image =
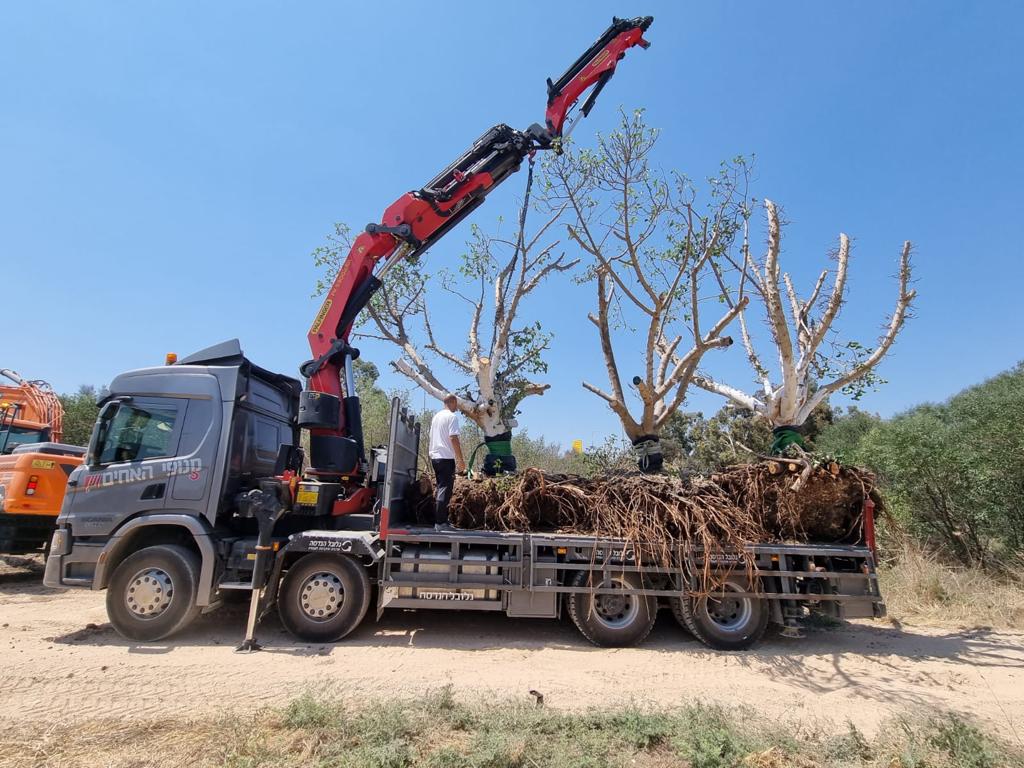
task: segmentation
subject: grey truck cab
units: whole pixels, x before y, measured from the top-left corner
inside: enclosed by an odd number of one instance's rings
[[[117,376],[110,385],[92,435],[85,462],[72,472],[46,564],[44,581],[47,586],[87,586],[103,590],[119,580],[126,599],[112,601],[111,619],[120,630],[140,619],[173,632],[199,610],[215,602],[217,572],[231,558],[231,545],[249,535],[249,522],[235,515],[237,499],[261,477],[273,476],[290,447],[299,445],[296,421],[299,381],[258,367],[245,358],[236,339],[193,354],[174,365],[140,369]],[[164,620],[159,620],[172,601],[175,574],[195,593],[194,605]]]

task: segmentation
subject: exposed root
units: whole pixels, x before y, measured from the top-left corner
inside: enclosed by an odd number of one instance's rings
[[[450,507],[450,521],[459,528],[525,532],[559,532],[607,537],[641,545],[647,555],[666,565],[687,550],[720,551],[724,548],[739,551],[749,544],[791,541],[829,543],[861,541],[862,509],[865,498],[874,494],[874,476],[865,470],[828,463],[818,466],[807,456],[766,460],[756,464],[734,466],[708,477],[678,477],[632,473],[610,474],[594,477],[548,474],[530,468],[516,475],[482,480],[458,478]],[[416,502],[421,520],[430,519],[433,500],[423,484]]]

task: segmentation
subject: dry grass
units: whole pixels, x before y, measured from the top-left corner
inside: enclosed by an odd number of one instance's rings
[[[1011,570],[999,575],[976,568],[954,567],[946,564],[936,555],[911,544],[905,544],[900,549],[898,556],[879,568],[881,587],[890,617],[904,624],[968,628],[987,627],[1001,629],[1024,630],[1024,569]]]
[[[361,768],[454,768],[465,766],[496,768],[568,768],[590,766],[633,766],[709,768],[807,768],[931,766],[935,768],[995,768],[1019,764],[1020,755],[955,715],[937,713],[895,720],[871,738],[849,725],[841,730],[822,722],[766,723],[753,710],[694,703],[666,710],[640,706],[574,713],[546,710],[514,701],[462,703],[446,688],[423,700],[350,704],[308,693],[281,709],[234,716],[228,713],[216,721],[94,721],[72,725],[34,723],[10,725],[0,732],[0,765],[6,768],[100,766],[115,768],[182,768],[186,766],[228,766],[235,768],[322,766]]]

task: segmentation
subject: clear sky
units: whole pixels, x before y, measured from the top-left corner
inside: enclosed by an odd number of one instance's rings
[[[713,173],[719,161],[741,153],[757,153],[756,195],[783,203],[788,221],[783,262],[806,285],[842,229],[855,238],[851,299],[842,323],[852,336],[870,342],[893,303],[895,261],[903,239],[915,241],[919,299],[915,318],[880,373],[891,382],[862,404],[883,414],[947,396],[1024,358],[1020,344],[1022,284],[1024,4],[1017,2],[633,2],[412,3],[127,2],[6,3],[0,11],[0,323],[0,366],[51,381],[60,392],[107,382],[121,370],[160,363],[166,351],[188,352],[236,336],[253,361],[292,374],[308,354],[304,335],[319,303],[310,297],[316,274],[309,255],[337,220],[363,226],[406,190],[420,187],[495,122],[523,128],[544,117],[544,77],[558,75],[606,27],[611,16],[655,15],[649,51],[632,50],[574,138],[582,144],[615,122],[617,107],[646,107],[648,122],[663,129],[658,162],[698,177]],[[521,422],[529,431],[565,443],[618,431],[613,415],[578,382],[605,383],[593,328],[585,321],[592,293],[557,283],[541,290],[526,308],[557,333],[547,395],[527,401]],[[491,197],[472,219],[485,228],[514,215],[524,173]],[[734,382],[748,382],[739,349],[709,361],[709,369]],[[465,224],[428,255],[431,266],[451,263],[464,246]],[[463,308],[453,305],[442,331],[452,339],[465,325]],[[378,344],[363,344],[364,354],[385,369],[394,352]],[[719,400],[695,394],[688,407],[714,410]]]

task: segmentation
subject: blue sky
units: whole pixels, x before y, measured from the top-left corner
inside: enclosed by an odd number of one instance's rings
[[[757,153],[755,194],[783,204],[788,221],[783,262],[806,287],[842,229],[855,238],[851,299],[842,322],[849,335],[870,342],[893,302],[895,261],[903,239],[915,241],[919,299],[915,318],[880,373],[891,382],[862,404],[884,414],[949,395],[1020,360],[1021,222],[1024,218],[1021,85],[1024,79],[1024,5],[1015,2],[711,3],[620,1],[613,3],[264,3],[6,3],[0,16],[0,261],[4,286],[0,365],[49,380],[61,391],[109,381],[118,371],[161,362],[166,350],[182,354],[235,335],[256,363],[292,374],[307,355],[305,333],[319,303],[309,297],[316,275],[309,254],[338,220],[362,227],[404,191],[421,186],[494,122],[523,128],[544,116],[544,77],[558,75],[616,16],[654,14],[650,50],[631,52],[574,138],[582,144],[615,123],[618,107],[645,107],[649,123],[662,128],[658,162],[700,178],[714,171],[719,161],[741,153]],[[556,332],[547,395],[527,401],[521,422],[529,431],[565,443],[618,431],[614,416],[578,382],[605,383],[592,327],[586,321],[591,291],[553,283],[538,292],[526,308]],[[472,219],[485,228],[514,215],[524,175],[510,179]],[[708,362],[709,369],[736,383],[750,381],[735,348]],[[452,263],[464,246],[465,224],[427,256],[432,268]],[[394,352],[378,344],[363,344],[364,354],[385,369]],[[466,318],[453,304],[443,332],[456,337]],[[694,394],[688,407],[714,410],[719,400]]]

